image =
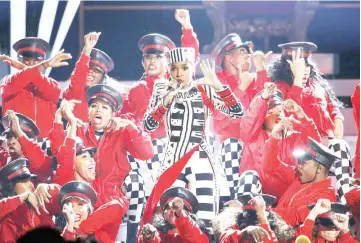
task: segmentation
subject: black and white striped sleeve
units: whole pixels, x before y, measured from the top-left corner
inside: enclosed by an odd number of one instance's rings
[[[213,88],[207,85],[202,85],[203,88],[207,94],[207,96],[211,99],[214,109],[216,109],[232,117],[242,117],[244,114],[244,110],[243,106],[239,100],[235,97],[233,93],[228,86],[223,86],[224,89],[220,91],[216,92]]]
[[[162,101],[164,100],[162,99],[158,106],[152,111],[146,114],[143,120],[143,125],[146,131],[151,132],[157,129],[167,110],[167,107],[164,106]]]

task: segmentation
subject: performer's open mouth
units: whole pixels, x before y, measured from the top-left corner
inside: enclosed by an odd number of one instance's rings
[[[153,65],[149,65],[148,68],[148,70],[152,70],[150,71],[156,70],[156,67]]]

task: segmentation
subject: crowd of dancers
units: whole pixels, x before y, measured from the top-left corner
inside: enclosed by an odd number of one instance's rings
[[[279,45],[283,54],[277,61],[269,62],[270,53],[257,52],[251,41],[243,42],[237,34],[229,34],[214,47],[209,59],[200,61],[199,42],[187,10],[177,9],[174,17],[182,26],[181,47],[177,47],[171,39],[158,33],[147,34],[139,40],[138,46],[143,55],[144,75],[126,94],[120,87],[119,82],[107,75],[116,67],[108,54],[95,47],[102,33],[93,31],[84,37],[84,47],[71,75],[69,86],[62,91],[57,81],[43,74],[47,68],[62,68],[72,56],[63,50],[46,60],[50,45],[40,38],[28,37],[20,40],[12,46],[18,55],[17,60],[2,54],[0,60],[19,70],[1,79],[1,87],[3,119],[1,129],[3,144],[0,153],[0,242],[12,243],[33,229],[42,226],[56,228],[64,241],[79,238],[106,243],[228,242],[359,242],[360,193],[359,188],[359,139],[355,155],[351,155],[349,146],[343,139],[343,117],[340,111],[342,104],[337,98],[330,85],[321,75],[312,59],[312,54],[318,47],[312,42],[293,42]],[[359,129],[359,84],[352,98],[357,129]],[[196,68],[200,68],[203,78],[195,79]],[[220,66],[222,71],[216,72],[216,66]]]

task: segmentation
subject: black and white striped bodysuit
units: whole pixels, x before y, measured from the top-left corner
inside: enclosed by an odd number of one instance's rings
[[[192,156],[174,186],[187,186],[197,196],[199,203],[199,207],[198,216],[205,221],[207,227],[211,227],[211,221],[217,210],[217,189],[215,173],[215,162],[212,148],[208,143],[204,136],[208,133],[208,122],[213,109],[217,109],[233,117],[239,117],[243,116],[243,108],[241,104],[234,96],[227,86],[220,92],[216,92],[210,86],[202,85],[197,85],[194,81],[190,87],[179,91],[176,95],[172,103],[167,107],[163,107],[163,100],[151,111],[147,113],[144,119],[144,126],[146,130],[151,131],[156,129],[161,119],[165,119],[166,128],[168,140],[164,159],[161,164],[159,174],[163,173],[169,167],[197,145],[200,144],[198,151]]]

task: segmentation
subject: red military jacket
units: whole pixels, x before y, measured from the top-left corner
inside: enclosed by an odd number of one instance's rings
[[[272,174],[277,178],[278,183],[283,183],[286,185],[290,185],[279,200],[277,206],[274,210],[279,215],[290,225],[299,225],[303,223],[307,217],[309,213],[308,205],[315,203],[321,198],[328,199],[332,202],[336,202],[337,201],[335,189],[332,187],[330,178],[317,182],[302,184],[297,178],[294,171],[294,168],[281,162],[277,156],[274,156],[279,149],[277,139],[270,137],[267,142],[265,151],[267,160],[264,168],[272,167],[272,169],[266,172]]]
[[[25,135],[18,138],[24,157],[28,159],[29,161],[29,169],[30,171],[38,176],[37,180],[40,182],[46,182],[48,178],[52,175],[53,171],[53,159],[51,156],[47,156],[40,146],[34,142],[33,142]]]
[[[334,120],[338,118],[343,120],[344,119],[338,107],[335,107],[331,102],[327,94],[323,88],[314,82],[315,81],[310,80],[307,86],[303,88],[294,85],[290,86],[286,83],[282,82],[275,82],[278,88],[283,94],[285,99],[292,99],[303,108],[308,117],[314,120],[315,123],[322,138],[323,137],[334,137]],[[323,92],[322,95],[318,94],[319,92]]]
[[[28,206],[26,203],[22,203],[18,195],[17,196],[6,198],[0,200],[0,238],[2,243],[15,243],[17,239],[22,235],[36,227],[43,226],[49,226],[54,227],[54,224],[52,220],[53,215],[61,212],[58,202],[58,196],[59,188],[54,186],[54,189],[50,190],[49,193],[53,197],[49,198],[49,203],[45,203],[45,206],[50,214],[46,214],[44,211],[40,210],[41,215],[37,215],[37,214],[33,208]]]
[[[71,76],[70,81],[69,87],[63,92],[63,98],[70,100],[78,100],[82,103],[75,105],[73,113],[78,118],[85,122],[89,121],[88,120],[88,105],[86,97],[86,91],[85,86],[86,82],[86,78],[89,72],[89,65],[90,57],[82,53],[79,59]],[[129,103],[128,98],[126,94],[122,94],[123,100],[123,107],[120,113],[125,113],[129,112]]]
[[[57,154],[58,168],[51,181],[62,186],[68,182],[74,181],[75,161],[76,153],[75,149],[76,141],[70,138],[66,138],[65,142],[60,148]],[[120,191],[119,187],[115,186],[115,185],[108,182],[107,179],[97,178],[89,183],[97,194],[97,201],[93,208],[96,209],[105,204],[113,200],[116,200],[123,197],[123,195]]]
[[[278,183],[279,179],[272,173],[265,173],[266,169],[270,170],[272,164],[265,166],[265,160],[266,142],[269,137],[268,133],[262,128],[262,125],[266,116],[268,108],[268,100],[264,100],[261,96],[256,96],[243,117],[229,120],[228,122],[223,122],[219,129],[226,130],[230,129],[235,125],[239,126],[239,134],[232,137],[238,138],[243,144],[243,148],[242,157],[239,170],[240,174],[247,170],[254,170],[259,173],[261,182],[263,186],[263,192],[274,195],[279,198],[281,197],[286,190],[289,184]],[[300,121],[301,125],[294,125],[294,131],[289,131],[283,138],[279,139],[279,150],[274,150],[272,156],[267,158],[279,157],[283,163],[292,166],[296,166],[296,161],[292,154],[295,149],[301,148],[307,144],[308,136],[320,142],[320,137],[314,123],[311,119],[306,118]],[[221,120],[222,118],[226,119],[226,116],[220,112],[216,111],[214,113]]]
[[[96,240],[102,243],[114,243],[122,220],[123,215],[127,212],[128,208],[128,200],[123,196],[120,200],[114,200],[103,205],[99,208],[93,213],[89,215],[87,219],[82,222],[76,232],[71,232],[65,229],[62,235],[66,240],[75,240],[77,235],[84,236],[85,239],[89,235],[94,234]]]
[[[228,228],[227,228],[225,232],[223,232],[219,240],[219,243],[237,243],[242,242],[247,243],[251,242],[249,240],[246,240],[242,239],[243,235],[238,225],[236,225]],[[259,226],[266,230],[269,235],[270,235],[271,239],[268,239],[266,235],[262,242],[265,243],[278,242],[278,241],[274,233],[271,229],[269,225],[270,224],[262,224]],[[254,242],[255,241],[251,241],[252,242]]]
[[[129,92],[128,98],[129,98],[130,111],[129,112],[135,115],[136,123],[137,125],[143,127],[142,122],[148,107],[152,94],[155,80],[160,77],[147,77],[143,80],[139,81]],[[196,61],[199,56],[199,44],[196,33],[191,29],[184,29],[183,27],[182,32],[183,34],[181,39],[182,47],[191,47],[195,49],[196,57]],[[152,139],[166,137],[165,127],[163,121],[162,121],[158,128],[154,131],[150,133]]]
[[[218,78],[224,85],[228,85],[231,89],[236,97],[240,100],[245,110],[250,106],[252,100],[264,87],[264,83],[269,81],[267,75],[266,70],[261,71],[257,72],[257,76],[254,80],[248,87],[244,92],[238,88],[238,77],[229,73],[227,70],[223,70],[217,73]],[[235,134],[239,134],[242,132],[240,126],[236,123],[231,122],[232,118],[228,117],[218,116],[219,112],[212,115],[212,129],[217,136],[221,142],[231,137],[235,137]]]
[[[195,221],[190,217],[188,213],[183,212],[183,213],[180,217],[176,217],[175,224],[178,233],[173,233],[175,232],[170,231],[166,234],[160,233],[162,232],[157,232],[155,237],[150,241],[146,241],[141,238],[139,239],[139,243],[190,243],[197,242],[208,243],[209,241],[208,236],[201,231]]]
[[[352,97],[351,96],[351,100],[353,107],[354,116],[356,124],[358,135],[356,147],[356,151],[354,161],[354,165],[355,173],[354,178],[360,178],[360,85],[359,83],[356,87],[356,88]]]
[[[2,100],[3,106],[2,111],[3,117],[7,110],[13,110],[16,112],[23,114],[32,119],[36,123],[40,130],[39,138],[43,138],[48,137],[49,132],[52,127],[52,125],[55,115],[57,102],[58,102],[61,91],[58,83],[54,79],[46,77],[40,73],[37,66],[27,67],[13,74],[4,77],[1,82],[2,90]]]
[[[98,141],[96,138],[94,128],[88,125],[77,128],[77,136],[83,140],[85,147],[97,147],[97,151],[94,157],[96,163],[96,174],[97,178],[103,178],[109,180],[107,182],[120,186],[123,182],[130,170],[130,166],[127,156],[128,151],[132,156],[141,160],[146,160],[150,159],[154,156],[152,143],[149,135],[143,132],[137,127],[133,125],[129,125],[121,130],[113,131],[106,129],[102,138]],[[54,124],[54,127],[51,132],[49,137],[53,147],[52,151],[58,151],[64,140],[65,135],[62,124]]]

